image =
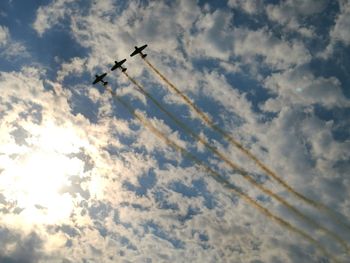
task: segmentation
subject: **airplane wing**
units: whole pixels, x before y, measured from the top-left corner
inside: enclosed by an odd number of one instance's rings
[[[96,75],[95,80],[94,79],[93,84],[95,84],[101,81],[103,81],[103,78],[108,74],[106,73],[103,74],[99,76],[100,75]]]
[[[141,51],[147,47],[147,44],[144,45],[139,48],[140,52]]]
[[[135,48],[135,49],[130,55],[131,57],[139,53],[139,50]]]
[[[144,45],[140,47],[135,47],[135,49],[130,55],[131,57],[139,53],[142,54],[142,52],[147,46],[147,44]],[[144,55],[143,57],[145,57]]]
[[[101,79],[99,75],[98,78],[97,76],[93,82],[93,84],[96,84],[101,81]]]
[[[118,62],[119,61],[115,61],[115,65],[113,65],[112,69],[111,67],[111,71],[112,71],[119,67],[123,67],[121,66],[125,63],[126,59],[124,59],[120,61]]]

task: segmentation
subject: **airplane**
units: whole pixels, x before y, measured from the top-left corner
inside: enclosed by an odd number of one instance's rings
[[[111,71],[115,70],[117,68],[122,68],[120,69],[124,72],[128,69],[121,66],[123,65],[121,64],[125,63],[126,59],[124,59],[120,61],[118,62],[119,61],[115,61],[115,65],[111,68]]]
[[[141,58],[145,58],[147,55],[148,54],[143,54],[142,51],[143,50],[147,47],[147,44],[144,45],[140,47],[135,46],[135,50],[130,54],[131,57],[137,54],[139,54],[143,57]]]
[[[93,84],[95,84],[99,82],[102,82],[103,86],[105,86],[109,83],[108,82],[103,80],[103,79],[107,74],[108,73],[104,73],[100,75],[95,75],[95,81],[94,79]]]

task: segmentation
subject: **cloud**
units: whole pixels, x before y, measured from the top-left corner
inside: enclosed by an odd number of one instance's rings
[[[261,12],[263,9],[263,1],[259,0],[250,0],[246,1],[242,0],[229,0],[227,5],[233,8],[239,8],[243,10],[249,14],[255,14]]]
[[[37,31],[37,33],[41,36],[50,28],[54,25],[61,19],[63,18],[70,13],[69,8],[68,10],[67,5],[75,1],[73,0],[60,0],[58,1],[52,2],[52,3],[44,7],[39,7],[37,11],[36,19],[33,24],[33,28]]]
[[[346,4],[341,5],[341,11],[339,15],[337,17],[335,21],[335,24],[333,28],[330,33],[331,41],[337,42],[337,41],[341,42],[346,45],[350,45],[350,34],[348,29],[350,25],[350,4],[349,2]]]
[[[321,201],[328,204],[333,209],[340,211],[347,217],[349,214],[349,210],[344,208],[345,203],[337,201],[343,199],[345,194],[349,188],[349,184],[346,179],[344,167],[343,163],[348,163],[349,157],[345,149],[349,147],[347,140],[340,142],[334,137],[334,133],[337,129],[332,121],[323,120],[318,116],[308,107],[289,107],[285,106],[278,112],[278,116],[271,121],[270,125],[265,125],[255,127],[261,131],[257,134],[260,142],[264,145],[269,145],[268,150],[269,154],[261,158],[266,158],[265,163],[270,165],[292,185],[300,191],[315,199],[318,194],[318,189],[323,189],[323,195],[317,198]],[[335,194],[336,190],[337,188],[340,194]],[[340,232],[342,227],[338,225]],[[270,140],[275,143],[269,144]],[[307,176],[308,180],[304,180]]]
[[[329,33],[329,43],[323,51],[318,54],[318,56],[324,59],[328,59],[333,53],[336,47],[337,43],[341,43],[346,46],[349,46],[350,42],[350,35],[347,29],[349,27],[350,23],[349,15],[350,13],[350,3],[347,1],[339,1],[339,3],[340,13],[335,17],[334,24]]]
[[[217,10],[212,13],[207,12],[200,16],[198,20],[195,25],[198,32],[192,36],[191,35],[191,40],[189,50],[193,50],[194,55],[202,55],[217,58],[226,59],[230,54],[232,50],[232,44],[233,36],[230,31],[231,31],[231,27],[232,15],[228,12]]]
[[[305,135],[310,139],[311,147],[313,158],[321,163],[325,161],[331,161],[335,166],[337,162],[346,161],[350,158],[350,156],[346,149],[350,146],[348,141],[341,142],[335,141],[332,131],[335,129],[333,121],[322,121],[316,117],[314,115],[311,119],[310,117],[307,122],[305,121],[302,129]]]
[[[94,175],[97,168],[102,173],[104,164],[101,160],[101,153],[98,149],[101,144],[105,146],[101,134],[103,123],[96,131],[82,116],[69,114],[71,109],[68,103],[69,92],[65,93],[58,84],[53,84],[52,90],[45,90],[41,76],[45,73],[39,69],[26,67],[19,72],[1,73],[0,84],[9,88],[2,92],[2,102],[4,106],[4,113],[1,117],[2,122],[1,131],[8,135],[2,136],[0,148],[1,155],[0,162],[2,169],[2,184],[5,188],[7,183],[14,175],[10,172],[15,171],[17,177],[16,186],[19,192],[11,193],[11,187],[1,190],[4,196],[1,208],[1,221],[4,228],[15,229],[24,235],[30,231],[34,231],[34,235],[45,241],[40,253],[36,253],[35,242],[31,240],[22,244],[19,238],[15,238],[17,245],[8,244],[10,249],[2,254],[2,259],[15,262],[23,261],[25,257],[28,262],[35,262],[49,254],[51,259],[55,256],[58,247],[65,241],[65,237],[46,232],[46,228],[58,219],[62,220],[61,216],[65,217],[65,211],[72,208],[69,204],[73,198],[77,201],[81,199],[89,200],[100,195],[99,176]],[[45,199],[39,198],[39,194],[49,190],[56,185],[49,184],[48,179],[52,175],[51,181],[56,182],[64,173],[71,174],[61,192],[57,193],[45,192]],[[25,131],[22,146],[16,146],[20,133],[11,133],[16,128]],[[34,184],[35,180],[40,180],[46,188],[39,188]],[[26,162],[35,165],[22,172],[21,167],[25,169]],[[90,130],[90,138],[86,137],[84,126]],[[13,210],[10,206],[12,201],[18,209]],[[35,158],[39,153],[40,159],[33,163]],[[33,252],[33,261],[31,257],[27,251]],[[21,197],[22,193],[27,195],[25,200]],[[87,161],[94,160],[94,166]],[[60,201],[56,204],[52,201],[58,199]],[[26,180],[30,176],[33,182]],[[98,140],[98,145],[95,135],[102,140]],[[44,173],[42,178],[37,177]],[[24,173],[28,173],[27,178]]]
[[[4,46],[8,42],[10,37],[8,28],[4,26],[0,26],[0,46]]]
[[[266,6],[266,11],[268,18],[272,21],[285,26],[284,30],[285,29],[298,32],[303,36],[308,38],[315,37],[315,34],[313,26],[307,27],[304,26],[303,18],[317,14],[322,12],[326,7],[329,1],[325,0],[317,1],[313,0],[301,1],[297,1],[287,0],[289,1],[284,1],[276,5],[270,4]]]
[[[3,56],[8,60],[12,60],[17,59],[21,57],[29,57],[29,54],[25,46],[20,42],[12,40],[9,29],[5,26],[0,26],[0,54]]]
[[[321,13],[327,1],[289,1],[266,7],[262,1],[229,1],[228,6],[235,9],[233,13],[209,3],[200,6],[196,1],[155,2],[133,1],[126,2],[104,1],[91,2],[59,0],[38,8],[33,26],[44,45],[47,41],[45,32],[58,25],[87,51],[85,55],[61,61],[60,70],[53,76],[44,70],[46,64],[35,67],[21,66],[18,72],[1,72],[0,84],[5,87],[0,100],[0,170],[3,176],[10,165],[19,163],[41,148],[45,158],[58,154],[55,162],[44,161],[48,166],[61,165],[46,174],[53,175],[69,164],[68,175],[58,192],[73,203],[68,218],[51,224],[41,223],[30,227],[20,220],[29,211],[11,201],[10,193],[0,195],[0,217],[5,227],[17,226],[23,234],[13,238],[19,240],[34,229],[40,242],[34,242],[40,250],[33,249],[36,261],[57,259],[64,262],[101,261],[107,262],[154,261],[294,262],[299,261],[317,262],[325,260],[314,246],[269,220],[211,178],[199,167],[170,147],[134,118],[108,93],[99,86],[91,86],[90,76],[107,70],[110,87],[131,104],[144,118],[165,133],[167,137],[189,150],[240,187],[266,208],[296,225],[338,253],[336,245],[309,226],[298,221],[280,206],[241,180],[221,162],[167,119],[118,72],[109,72],[113,61],[127,58],[128,72],[178,117],[234,160],[260,178],[265,177],[251,162],[216,134],[201,123],[196,116],[149,71],[141,59],[128,57],[133,46],[148,43],[148,59],[216,122],[299,191],[331,205],[337,211],[349,216],[348,203],[349,184],[346,178],[349,145],[345,134],[341,141],[336,138],[341,120],[323,120],[318,111],[326,111],[336,116],[338,111],[346,111],[349,101],[341,90],[342,82],[333,76],[320,75],[312,66],[314,50],[300,34],[288,34],[294,29],[312,36],[314,28],[303,19]],[[342,233],[343,229],[318,211],[296,202],[272,181],[262,179],[267,187],[282,195],[312,216]],[[31,211],[43,214],[51,211],[39,202]],[[7,29],[2,27],[4,43],[9,40]],[[5,260],[18,260],[15,254],[8,253]],[[245,22],[240,16],[253,15]],[[32,248],[28,242],[21,242],[28,248]],[[270,21],[278,23],[277,27],[271,26]]]
[[[279,74],[274,74],[266,80],[266,86],[275,93],[279,95],[278,100],[270,99],[265,103],[265,108],[274,111],[280,111],[282,108],[275,108],[279,102],[280,107],[283,107],[287,105],[300,104],[305,106],[315,104],[319,104],[326,108],[343,107],[349,107],[350,103],[349,99],[345,97],[342,91],[341,84],[338,79],[334,77],[326,78],[321,76],[317,77],[308,70],[300,66],[299,68],[291,69]],[[276,101],[280,100],[280,102]]]
[[[272,33],[265,29],[261,29],[257,31],[252,31],[245,29],[237,29],[235,32],[235,39],[237,39],[234,44],[234,54],[241,57],[245,61],[255,61],[255,57],[262,56],[264,62],[273,69],[285,69],[299,65],[305,64],[311,60],[311,56],[309,52],[303,44],[303,43],[295,40],[290,42],[281,40],[273,35]],[[287,56],[284,54],[290,54]]]
[[[82,58],[74,57],[76,58],[72,58],[70,62],[64,63],[61,64],[61,68],[57,73],[57,80],[58,82],[62,82],[63,81],[65,77],[70,76],[73,74],[76,76],[80,76],[86,69],[86,59]]]
[[[286,19],[287,20],[299,15],[307,16],[319,13],[323,11],[327,4],[327,0],[323,0],[319,1],[315,0],[309,0],[303,1],[299,0],[295,1],[290,0],[282,2],[278,5],[268,5],[267,9],[276,13],[274,14],[278,16],[274,18],[279,18],[280,19],[275,21],[284,22],[280,20],[282,19]],[[284,18],[280,15],[284,14]]]
[[[0,262],[9,262],[13,263],[28,262],[28,263],[37,262],[41,259],[42,255],[41,250],[43,245],[43,241],[41,240],[39,236],[34,233],[24,236],[20,233],[14,232],[16,231],[11,231],[3,227],[0,231],[0,239],[2,245],[0,249]]]

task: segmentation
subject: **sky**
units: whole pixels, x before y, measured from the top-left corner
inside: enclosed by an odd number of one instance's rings
[[[350,2],[346,0],[230,0],[226,1],[182,0],[167,1],[115,0],[2,0],[0,7],[0,263],[63,262],[235,262],[239,263],[316,262],[350,262]],[[135,46],[145,45],[147,57],[129,57]],[[114,62],[125,58],[126,73],[110,70]],[[107,73],[108,85],[92,84],[96,74]]]

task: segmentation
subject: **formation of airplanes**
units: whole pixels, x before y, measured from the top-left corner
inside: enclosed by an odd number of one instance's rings
[[[147,46],[147,44],[144,45],[140,47],[135,46],[135,50],[130,54],[130,57],[132,57],[138,54],[143,58],[144,58],[148,55],[142,52]],[[112,66],[111,71],[113,71],[118,68],[120,68],[124,73],[127,69],[127,68],[122,66],[126,61],[126,59],[124,59],[120,61],[115,61],[115,64]],[[93,82],[93,84],[97,84],[97,83],[101,82],[103,86],[105,86],[109,83],[106,81],[104,81],[104,77],[108,74],[106,73],[104,73],[100,75],[95,75],[95,79]]]

